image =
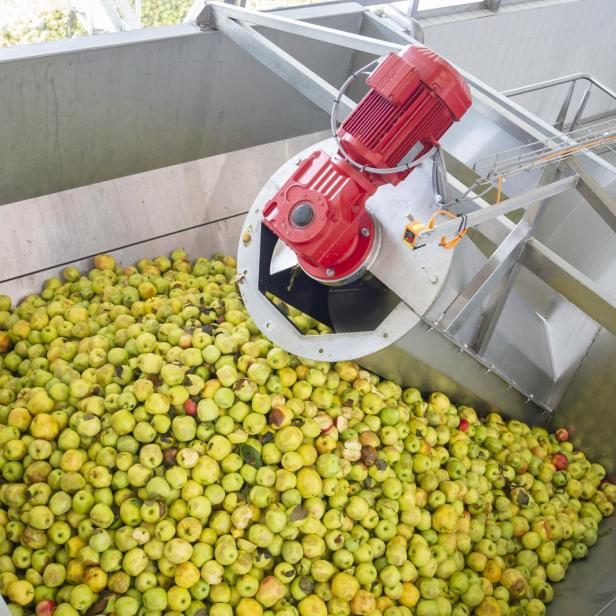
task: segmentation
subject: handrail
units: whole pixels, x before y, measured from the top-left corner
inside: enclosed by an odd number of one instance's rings
[[[580,72],[564,76],[511,89],[501,92],[506,96],[511,97],[526,93],[531,92],[566,83],[568,83],[583,79],[590,82],[616,101],[616,91],[595,78],[592,74]]]
[[[576,126],[581,125],[582,116],[589,100],[593,85],[616,102],[616,92],[589,73],[580,72],[572,74],[507,90],[502,93],[506,96],[512,97],[527,93],[534,92],[560,85],[569,83],[571,84],[560,108],[554,126],[558,130],[563,130],[575,88],[578,81],[587,81],[588,85],[583,94],[577,110],[570,126],[570,130],[574,130]]]

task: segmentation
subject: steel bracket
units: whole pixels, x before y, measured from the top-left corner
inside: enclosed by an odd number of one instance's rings
[[[481,304],[515,265],[533,228],[528,223],[522,220],[501,243],[460,295],[452,303],[438,322],[437,326],[449,335],[453,336],[458,333],[472,313],[479,309]]]

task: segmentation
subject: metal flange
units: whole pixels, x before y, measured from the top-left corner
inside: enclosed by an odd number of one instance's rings
[[[431,163],[423,164],[396,187],[388,185],[381,187],[366,203],[380,231],[380,249],[366,269],[387,290],[388,314],[369,331],[349,331],[351,322],[357,323],[357,311],[375,312],[382,316],[374,306],[358,305],[351,310],[337,310],[332,315],[334,333],[316,336],[302,334],[276,307],[265,295],[267,277],[277,273],[276,263],[284,261],[287,268],[293,263],[288,254],[281,256],[280,246],[274,247],[277,238],[261,223],[263,206],[269,201],[300,161],[317,148],[333,154],[337,146],[332,138],[311,147],[285,163],[270,179],[257,196],[246,219],[238,249],[239,286],[247,309],[258,326],[278,345],[303,357],[319,360],[334,361],[358,358],[381,350],[400,338],[416,325],[435,300],[445,283],[454,253],[435,246],[413,251],[409,250],[402,240],[408,216],[427,219],[437,209],[432,190]],[[316,300],[322,304],[327,302],[328,287],[315,282]],[[390,302],[394,293],[398,301]]]

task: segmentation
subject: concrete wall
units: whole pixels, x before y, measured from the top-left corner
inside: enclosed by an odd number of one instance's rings
[[[425,36],[425,43],[498,90],[503,90],[580,71],[588,72],[611,87],[616,88],[616,43],[614,37],[616,26],[616,0],[536,0],[502,7],[497,13],[481,10],[429,18],[420,20]],[[529,94],[520,96],[515,99],[548,122],[554,120],[567,89],[564,84],[550,94]],[[599,91],[591,95],[587,116],[616,111],[616,104]],[[583,90],[582,84],[578,84],[578,89]]]

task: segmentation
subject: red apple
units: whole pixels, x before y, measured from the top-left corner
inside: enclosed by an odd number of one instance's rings
[[[46,599],[39,602],[36,606],[35,610],[36,616],[51,616],[56,608],[56,602],[50,599]]]
[[[195,416],[197,413],[197,405],[195,401],[190,398],[184,402],[183,407],[184,410],[187,415],[191,416]]]
[[[188,348],[192,346],[192,338],[191,334],[187,333],[185,333],[180,336],[179,345],[180,347],[184,349]]]
[[[568,466],[569,462],[567,456],[561,453],[557,453],[552,456],[551,462],[557,470],[566,470]]]
[[[464,419],[461,419],[458,427],[460,431],[465,432],[467,432],[469,428],[469,424],[468,420]]]
[[[569,438],[569,434],[567,429],[563,427],[561,427],[556,430],[554,434],[555,438],[559,441],[564,442],[562,441],[567,441]]]

